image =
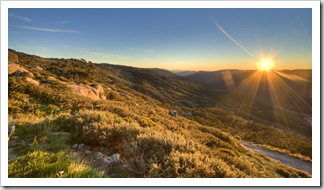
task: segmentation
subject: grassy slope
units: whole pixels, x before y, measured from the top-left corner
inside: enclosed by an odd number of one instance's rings
[[[132,68],[128,71],[117,70],[108,65],[96,65],[76,60],[44,59],[23,54],[19,54],[19,63],[24,66],[33,65],[40,65],[45,71],[33,71],[36,80],[43,81],[48,75],[69,83],[78,82],[84,84],[100,84],[109,90],[105,92],[109,100],[93,101],[87,98],[71,93],[65,86],[54,82],[48,83],[44,86],[35,87],[16,76],[9,76],[9,112],[15,120],[18,139],[25,141],[27,146],[16,145],[15,152],[18,156],[17,160],[9,164],[9,177],[142,177],[308,177],[306,173],[288,168],[244,148],[238,139],[229,134],[235,131],[229,129],[232,125],[220,120],[213,125],[198,122],[182,117],[173,118],[168,115],[168,108],[172,106],[164,103],[170,100],[173,104],[179,102],[177,98],[188,97],[189,104],[197,104],[191,97],[195,86],[172,77],[161,76],[157,73],[142,76],[144,71]],[[122,163],[107,167],[89,162],[76,154],[71,154],[70,145],[82,142],[93,147],[97,146],[107,148],[109,155],[120,152]],[[61,138],[53,137],[53,133],[59,131],[69,132],[71,136],[67,138]],[[145,85],[146,92],[142,92],[133,85],[139,84]],[[119,93],[128,93],[128,98],[122,97]],[[135,72],[140,72],[139,77],[133,77]],[[56,174],[60,171],[65,171],[61,176]],[[185,101],[178,104],[185,107]],[[161,96],[163,90],[168,91]]]

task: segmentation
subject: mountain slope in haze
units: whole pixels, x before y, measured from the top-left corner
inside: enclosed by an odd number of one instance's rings
[[[311,119],[312,111],[312,74],[311,70],[274,70],[267,72],[248,70],[224,70],[212,72],[200,72],[184,77],[189,81],[196,83],[201,87],[200,91],[209,96],[212,101],[209,106],[219,107],[234,111],[243,116],[278,128],[297,132],[308,137],[311,136],[311,125],[308,121]]]
[[[284,142],[265,143],[295,153],[300,153],[311,158],[311,142],[307,139],[294,134],[287,133],[237,116],[231,112],[218,108],[207,109],[202,107],[196,108],[201,102],[209,101],[207,96],[198,94],[200,86],[185,80],[165,70],[153,69],[145,69],[107,64],[97,64],[75,59],[48,59],[9,50],[9,98],[8,102],[9,122],[16,126],[16,131],[13,138],[15,143],[8,148],[16,155],[9,163],[9,177],[71,177],[75,176],[90,177],[106,176],[111,177],[310,177],[307,173],[285,166],[271,160],[264,156],[256,154],[241,145],[241,137],[260,143],[271,142],[271,138],[281,138]],[[116,163],[108,166],[90,156],[98,151],[102,152],[102,157],[107,158],[118,153],[120,160]],[[253,137],[261,133],[264,129],[269,131],[268,137],[259,138]],[[177,109],[178,114],[175,118],[169,114],[169,108]],[[73,145],[82,143],[84,148],[76,150],[70,149]],[[191,111],[193,116],[181,116],[182,111]],[[217,117],[211,117],[207,114],[217,114]],[[254,132],[246,133],[253,128]]]

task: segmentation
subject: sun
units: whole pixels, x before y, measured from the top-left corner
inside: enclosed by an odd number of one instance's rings
[[[257,63],[258,69],[261,71],[270,71],[274,66],[274,64],[272,60],[270,59],[262,59],[261,61]]]

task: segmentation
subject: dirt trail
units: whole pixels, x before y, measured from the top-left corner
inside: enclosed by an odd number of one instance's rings
[[[306,162],[296,158],[283,154],[261,147],[249,142],[243,142],[242,144],[247,148],[248,148],[254,151],[265,155],[273,159],[277,160],[281,163],[288,166],[304,171],[310,174],[311,176],[312,172],[312,163]]]

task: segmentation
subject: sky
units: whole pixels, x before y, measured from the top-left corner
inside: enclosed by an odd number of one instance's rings
[[[10,8],[8,12],[9,49],[49,58],[80,58],[97,63],[107,63],[148,68],[161,68],[171,70],[197,70],[212,71],[226,69],[257,69],[257,63],[264,59],[271,60],[274,65],[274,69],[312,69],[312,9],[283,8],[275,9],[256,8],[252,9],[246,8],[236,9],[232,8],[190,9],[159,9],[155,8],[143,9],[134,8],[130,9],[123,8],[81,9],[48,9]]]

